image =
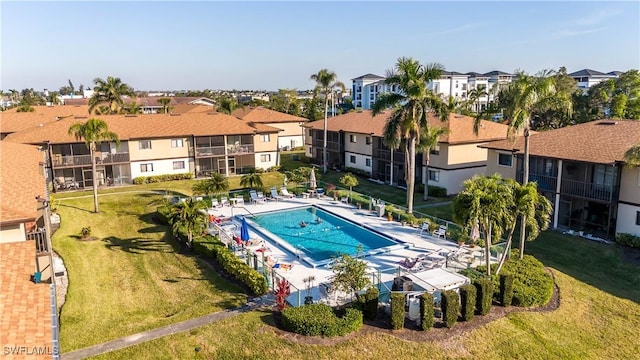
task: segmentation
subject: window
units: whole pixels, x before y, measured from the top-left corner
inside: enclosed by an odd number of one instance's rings
[[[637,211],[636,218],[636,225],[640,225],[640,211]]]
[[[260,141],[263,142],[270,142],[270,134],[262,134],[260,137]]]
[[[171,147],[174,148],[182,148],[184,146],[183,141],[183,139],[172,139],[171,142]]]
[[[181,169],[185,169],[185,161],[174,161],[173,164],[173,169],[176,170]]]
[[[270,162],[271,160],[271,154],[261,154],[260,157],[260,161],[263,162]]]
[[[511,154],[501,153],[499,153],[498,156],[498,165],[509,167],[513,166],[512,165],[512,158],[513,158]]]
[[[356,163],[356,156],[352,155],[350,157],[350,163]]]
[[[372,144],[371,137],[367,137],[369,136],[365,137],[365,141],[366,145],[370,145]]]
[[[153,172],[153,165],[152,163],[148,163],[146,164],[140,164],[140,171],[143,172]]]
[[[367,167],[371,167],[371,159],[367,158],[366,161],[366,165]]]
[[[351,143],[355,143],[357,142],[356,135],[350,135],[350,137],[349,138]]]
[[[437,145],[430,150],[430,154],[437,155],[441,154],[440,153],[440,147],[441,146]]]
[[[150,140],[141,140],[143,141],[139,141],[139,149],[142,150],[146,149],[150,149],[152,148]]]
[[[439,182],[439,170],[429,170],[429,180],[432,181]]]

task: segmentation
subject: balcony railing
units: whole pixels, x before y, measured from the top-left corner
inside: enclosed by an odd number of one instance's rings
[[[48,253],[49,251],[48,245],[46,237],[46,232],[44,228],[41,228],[27,233],[27,240],[34,240],[36,247],[36,253],[39,254],[44,253]]]
[[[329,150],[340,151],[340,146],[338,142],[328,141],[327,142],[327,149]],[[321,148],[324,146],[323,139],[313,139],[313,147]]]
[[[613,186],[602,185],[571,180],[566,179],[562,179],[561,184],[561,193],[566,194],[580,196],[585,198],[609,201],[612,197],[614,190]]]
[[[225,154],[225,147],[223,146],[217,146],[213,147],[196,147],[195,152],[196,150],[196,157],[204,157],[221,156]]]
[[[254,153],[254,145],[252,144],[241,144],[237,145],[228,145],[227,148],[227,153],[230,155],[243,154],[247,154]]]
[[[54,167],[81,166],[91,165],[91,155],[71,155],[63,156],[59,154],[54,154],[52,158],[52,163]],[[96,162],[98,164],[104,164],[125,163],[130,161],[129,153],[127,152],[111,154],[113,153],[95,154]]]
[[[557,177],[537,174],[529,174],[529,181],[538,183],[538,189],[541,190],[551,191],[555,192],[557,188]],[[523,177],[523,173],[519,172],[517,177],[517,181],[521,182]]]

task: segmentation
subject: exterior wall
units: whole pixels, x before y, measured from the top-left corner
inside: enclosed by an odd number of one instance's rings
[[[344,163],[346,167],[356,168],[371,173],[372,171],[372,166],[366,166],[366,160],[369,159],[371,165],[372,163],[372,159],[371,155],[365,155],[357,153],[345,152]],[[351,163],[351,156],[355,156],[355,163]]]
[[[619,200],[622,201],[640,204],[640,166],[635,168],[622,168],[622,172],[620,181],[620,185]]]
[[[133,140],[129,141],[129,147],[130,159],[132,163],[135,161],[150,159],[161,159],[172,158],[189,157],[189,148],[191,145],[187,138],[178,138],[152,139],[147,139]],[[182,139],[183,143],[183,147],[172,148],[171,143],[173,139]],[[140,142],[151,140],[151,149],[140,149]]]
[[[266,152],[256,153],[255,156],[255,167],[258,168],[268,169],[269,168],[278,165],[279,160],[278,157],[279,156],[278,152],[274,151],[270,152]],[[262,161],[262,155],[269,155],[270,160],[266,161]]]
[[[500,174],[504,178],[509,178],[516,179],[516,166],[517,162],[515,157],[513,157],[512,162],[512,166],[510,167],[498,165],[498,154],[503,153],[508,154],[508,152],[499,151],[492,149],[488,149],[487,164],[486,171],[486,175],[492,175],[496,173]]]
[[[303,129],[301,126],[304,122],[290,122],[284,123],[281,122],[277,123],[267,123],[267,125],[284,130],[277,134],[278,138],[278,148],[289,147],[297,147],[303,145]]]
[[[640,236],[640,225],[636,225],[636,220],[637,212],[640,211],[640,206],[636,206],[625,204],[618,204],[617,221],[616,229],[616,233],[626,233],[631,234],[636,236]]]
[[[478,147],[479,144],[475,143],[471,144],[449,145],[448,148],[448,163],[449,167],[455,167],[455,165],[467,164],[474,163],[483,163],[487,161],[487,149]]]
[[[189,157],[181,157],[183,158],[164,159],[160,160],[136,161],[131,161],[131,175],[132,179],[142,176],[150,176],[170,174],[178,174],[182,173],[193,172],[193,168],[190,168],[191,160]],[[173,169],[173,161],[184,161],[185,165],[185,169]],[[153,168],[153,171],[142,172],[140,164],[152,164]]]
[[[448,164],[448,159],[449,145],[444,143],[439,143],[439,154],[435,154],[431,153],[429,156],[429,165],[434,167],[441,168],[447,168]],[[426,156],[425,159],[426,161]]]
[[[429,171],[439,171],[439,179],[437,182],[433,180],[429,180],[429,186],[438,186],[447,189],[447,195],[451,195],[459,193],[462,189],[463,182],[477,174],[486,174],[486,166],[481,166],[479,167],[452,170],[436,169],[429,166]],[[425,173],[422,178],[426,179],[428,175],[425,168]]]
[[[278,142],[278,134],[274,133],[268,134],[257,134],[253,136],[254,152],[273,151],[277,150]],[[269,141],[262,141],[262,135],[269,135]],[[229,141],[227,138],[227,142]]]
[[[26,233],[25,228],[23,223],[15,225],[3,226],[0,230],[0,243],[5,243],[22,241],[26,241]],[[35,244],[34,247],[35,249]]]
[[[367,155],[371,158],[372,150],[373,137],[368,134],[357,133],[345,132],[344,137],[344,149],[346,152],[350,152],[358,154]],[[356,142],[351,142],[351,136],[355,136]],[[366,139],[368,136],[370,140],[370,144],[366,145]]]

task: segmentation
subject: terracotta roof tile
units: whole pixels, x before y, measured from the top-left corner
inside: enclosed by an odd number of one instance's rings
[[[17,112],[15,108],[6,111],[0,112],[0,132],[5,133],[11,133],[38,126],[56,121],[57,117],[61,118],[79,115],[86,116],[89,114],[87,106],[59,105],[61,106],[34,106],[35,111],[26,113],[24,112]]]
[[[44,161],[43,153],[39,151],[36,146],[17,144],[4,141],[0,141],[0,194],[0,223],[10,221],[26,219],[33,219],[37,217],[37,203],[34,198],[39,195],[45,197],[44,175],[39,163]]]
[[[530,154],[535,156],[608,164],[623,160],[625,152],[634,145],[640,143],[640,121],[628,120],[598,120],[590,122],[558,129],[532,134],[530,138]],[[487,148],[510,151],[515,150],[519,153],[523,154],[524,144],[524,137],[518,137],[513,141],[507,140],[492,142],[483,146]]]
[[[262,107],[246,107],[243,109],[241,108],[234,111],[232,115],[243,120],[258,123],[272,123],[295,122],[306,122],[307,119],[300,117],[280,112]]]

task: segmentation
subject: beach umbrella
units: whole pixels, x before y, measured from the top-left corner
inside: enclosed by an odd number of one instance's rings
[[[242,241],[247,241],[250,239],[248,225],[245,218],[243,217],[241,222],[240,237]]]
[[[315,170],[312,168],[310,175],[309,181],[310,183],[310,188],[314,189],[317,187],[317,183],[316,179]]]

